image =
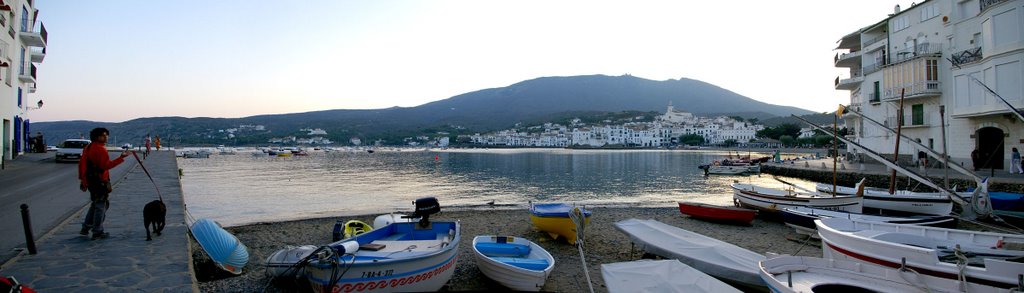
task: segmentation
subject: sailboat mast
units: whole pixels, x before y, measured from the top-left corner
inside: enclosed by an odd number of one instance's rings
[[[893,156],[893,162],[894,164],[898,163],[898,159],[900,142],[901,130],[903,122],[903,114],[904,100],[905,88],[901,89],[901,93],[899,107],[897,110],[897,120],[896,139],[895,148]],[[890,183],[889,194],[894,194],[895,192],[896,176],[897,172],[894,168],[891,173]]]
[[[838,131],[837,133],[838,125],[838,116],[842,114],[843,108],[841,104],[834,116],[834,120],[833,135],[834,139],[833,144],[833,188],[832,192],[833,198],[837,193],[837,171],[838,149],[837,151],[838,143]]]

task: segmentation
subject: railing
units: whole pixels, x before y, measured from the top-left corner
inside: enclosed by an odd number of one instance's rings
[[[887,35],[881,35],[879,36],[878,36],[869,40],[862,42],[862,46],[865,47],[885,39],[887,38]]]
[[[979,0],[980,8],[979,12],[983,12],[988,8],[997,4],[1008,1],[1006,0],[981,0],[980,2]]]
[[[36,71],[37,73],[37,68],[34,64],[30,64],[30,75],[34,81],[35,79],[36,81],[36,75],[37,77]]]
[[[874,63],[863,67],[864,74],[870,74],[876,72],[880,70],[884,67],[884,63],[878,62],[880,63]]]
[[[904,96],[912,98],[916,96],[933,96],[941,94],[941,81],[918,81],[913,83],[894,86],[886,88],[885,93],[886,100],[898,99],[902,89],[905,89]]]
[[[834,59],[834,63],[836,63],[840,60],[842,60],[859,56],[861,56],[862,52],[863,51],[857,51],[855,52],[850,52],[841,54],[837,53]]]
[[[941,43],[922,43],[917,45],[911,50],[906,50],[900,51],[896,53],[896,62],[900,62],[913,59],[919,56],[927,55],[932,54],[941,54]]]
[[[868,96],[868,101],[871,103],[880,103],[880,96],[875,93],[869,93]]]
[[[981,46],[969,49],[951,54],[950,59],[953,66],[958,67],[961,65],[978,61],[983,58]]]
[[[48,34],[44,24],[41,21],[40,24],[40,34],[43,40],[44,45],[46,43],[48,38]]]

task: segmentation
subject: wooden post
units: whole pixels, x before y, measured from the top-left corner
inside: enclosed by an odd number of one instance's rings
[[[897,121],[896,138],[895,149],[893,157],[893,163],[898,164],[899,147],[900,145],[901,130],[903,122],[903,114],[904,100],[905,88],[901,89],[901,93],[899,107],[897,111],[898,114]],[[896,181],[896,176],[897,172],[894,168],[891,173],[889,193],[894,195],[895,191]]]

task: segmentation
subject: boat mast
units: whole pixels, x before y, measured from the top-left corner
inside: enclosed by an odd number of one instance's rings
[[[843,110],[842,104],[840,104],[838,109],[834,116],[833,135],[834,139],[833,144],[833,185],[832,196],[835,197],[837,190],[837,169],[838,149],[837,151],[838,143],[838,131],[837,133],[838,125],[838,117],[842,114]]]
[[[896,140],[892,163],[897,163],[898,161],[899,150],[900,142],[899,138],[901,135],[901,130],[903,122],[903,113],[904,101],[905,87],[901,91],[899,107],[897,110],[897,119]],[[889,194],[895,194],[896,174],[897,172],[894,168],[891,172],[890,181]]]
[[[944,187],[948,189],[949,187],[949,177],[948,173],[949,165],[949,159],[948,154],[946,137],[945,120],[944,116],[945,114],[945,105],[940,105],[939,109],[940,117],[942,141],[943,146],[944,178]]]

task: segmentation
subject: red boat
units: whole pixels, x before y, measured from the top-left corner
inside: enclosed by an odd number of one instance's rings
[[[736,207],[710,205],[702,203],[678,201],[679,209],[682,214],[695,218],[711,221],[725,222],[742,224],[746,225],[750,225],[757,212],[756,210]]]

